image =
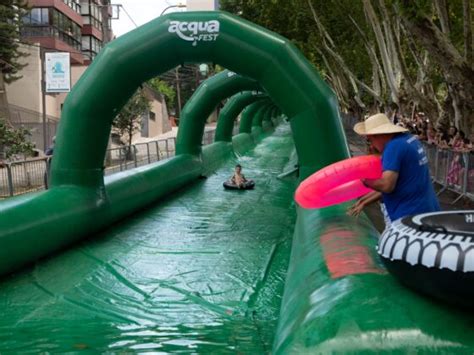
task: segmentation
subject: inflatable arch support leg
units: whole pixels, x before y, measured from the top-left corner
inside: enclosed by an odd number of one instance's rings
[[[204,132],[206,120],[216,108],[221,101],[241,91],[248,90],[258,90],[258,83],[251,79],[242,76],[227,70],[224,70],[203,82],[197,89],[188,101],[184,107],[181,116],[177,139],[176,154],[201,154],[202,137]]]
[[[264,131],[263,124],[263,122],[269,111],[274,105],[271,101],[267,101],[267,103],[263,105],[262,106],[255,115],[252,120],[251,134],[253,138],[258,142],[257,138],[261,136],[261,135]]]
[[[244,108],[254,102],[267,98],[268,95],[254,91],[247,91],[234,95],[226,104],[221,111],[218,120],[216,130],[215,141],[231,142],[232,138],[232,133],[235,121]]]
[[[253,122],[254,118],[258,115],[261,109],[265,108],[270,101],[270,99],[265,99],[254,103],[248,106],[242,113],[239,130],[239,133],[246,133],[250,134],[252,130]]]
[[[264,131],[271,130],[275,126],[274,123],[273,118],[274,120],[275,105],[272,105],[266,112],[262,120],[262,127]]]
[[[252,119],[252,127],[262,127],[262,123],[264,119],[268,113],[270,109],[274,106],[273,102],[267,100],[265,104],[263,105],[262,106]]]

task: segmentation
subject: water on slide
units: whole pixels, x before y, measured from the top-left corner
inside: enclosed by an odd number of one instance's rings
[[[214,174],[159,202],[150,208],[67,250],[0,281],[0,352],[63,352],[83,350],[95,352],[120,352],[124,351],[206,353],[270,353],[277,323],[295,220],[293,197],[295,180],[278,180],[276,176],[289,166],[294,147],[288,125],[282,125],[247,155],[230,159]],[[254,191],[224,191],[221,183],[230,176],[236,162],[241,162],[247,177],[255,179],[257,185]]]

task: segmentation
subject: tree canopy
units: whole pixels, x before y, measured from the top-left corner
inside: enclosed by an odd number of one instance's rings
[[[31,136],[31,132],[29,130],[22,127],[18,128],[11,127],[7,122],[0,117],[0,164],[3,160],[7,160],[12,158],[16,155],[25,154],[31,154],[34,147],[32,143],[28,141],[29,136]]]
[[[468,133],[474,132],[474,73],[473,68],[471,0],[312,0],[221,0],[222,9],[238,15],[281,34],[291,40],[315,66],[335,91],[343,110],[351,110],[359,114],[381,110],[398,110],[408,114],[416,110],[425,111],[434,123],[455,125]]]
[[[175,91],[173,87],[164,81],[159,79],[160,78],[154,78],[147,82],[148,85],[153,89],[159,92],[165,96],[166,100],[167,107],[170,109],[175,107],[176,92]]]
[[[121,137],[126,137],[127,139],[128,146],[131,146],[133,135],[140,130],[143,115],[150,110],[150,102],[141,89],[138,89],[134,94],[113,121],[113,128],[119,133]]]
[[[20,50],[20,31],[23,17],[29,10],[26,0],[2,0],[0,7],[0,69],[6,82],[9,83],[21,77],[17,75],[25,65],[20,63],[19,59],[27,55]]]

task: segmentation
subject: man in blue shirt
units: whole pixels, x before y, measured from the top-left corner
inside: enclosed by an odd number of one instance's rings
[[[427,157],[421,144],[417,138],[407,133],[407,129],[392,124],[385,114],[376,114],[365,121],[355,125],[354,130],[357,134],[366,136],[371,143],[382,155],[383,176],[379,179],[364,179],[363,182],[366,186],[382,193],[382,198],[389,217],[392,222],[402,217],[429,212],[440,211],[439,205],[430,177]]]

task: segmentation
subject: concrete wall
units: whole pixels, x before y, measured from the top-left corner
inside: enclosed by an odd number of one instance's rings
[[[40,113],[43,113],[41,90],[41,69],[40,50],[38,46],[34,45],[21,45],[21,51],[28,53],[28,57],[22,58],[22,63],[27,65],[21,72],[22,78],[10,84],[6,87],[9,104]],[[46,113],[47,115],[59,118],[61,114],[61,105],[64,103],[67,93],[62,93],[58,94],[46,94]],[[71,85],[74,85],[87,68],[87,66],[81,65],[76,66],[71,66]],[[38,114],[38,120],[41,120],[41,116]]]
[[[171,126],[169,120],[168,114],[167,113],[165,101],[161,102],[155,99],[151,102],[151,106],[152,106],[150,111],[155,114],[155,120],[151,120],[151,114],[149,115],[148,126],[149,130],[148,131],[148,137],[154,137],[162,134],[167,132],[171,130]]]
[[[6,86],[7,95],[9,104],[19,106],[33,111],[42,112],[41,101],[41,74],[40,51],[39,47],[26,45],[21,45],[21,51],[27,53],[28,57],[21,58],[20,62],[27,65],[21,72],[22,78]]]
[[[141,131],[135,133],[132,139],[132,143],[138,143],[158,139],[159,136],[172,130],[169,118],[165,99],[162,95],[153,91],[147,87],[145,87],[145,94],[150,101],[150,112],[143,116],[141,126]],[[122,141],[127,141],[127,137],[122,137]]]

